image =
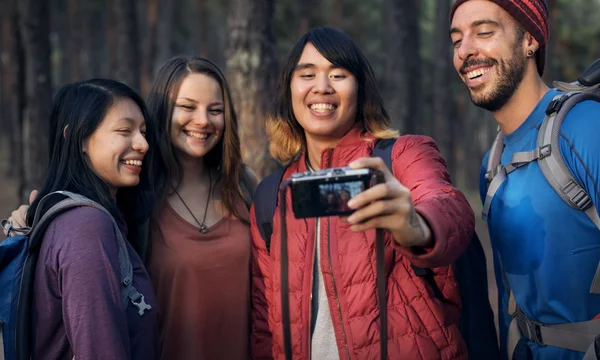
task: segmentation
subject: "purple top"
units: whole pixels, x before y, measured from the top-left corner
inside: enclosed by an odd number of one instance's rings
[[[109,216],[97,209],[89,207],[80,207],[68,211],[56,217],[49,225],[43,239],[35,277],[33,305],[34,359],[71,359],[74,355],[77,360],[98,359],[139,359],[147,360],[158,359],[160,354],[157,320],[157,306],[149,277],[140,259],[132,247],[127,244],[134,274],[133,284],[145,297],[146,302],[153,308],[140,317],[135,307],[129,304],[125,310],[121,297],[120,276],[118,256],[118,245]]]

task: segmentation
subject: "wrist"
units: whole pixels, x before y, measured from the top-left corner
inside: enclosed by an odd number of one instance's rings
[[[424,248],[433,246],[433,237],[431,229],[423,217],[419,214],[415,212],[415,221],[411,224],[406,224],[401,230],[392,232],[392,235],[395,241],[400,245],[411,248]]]

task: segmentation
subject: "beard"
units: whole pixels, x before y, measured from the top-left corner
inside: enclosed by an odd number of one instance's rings
[[[498,62],[490,60],[482,60],[466,61],[462,68],[466,68],[473,65],[483,64],[488,65],[497,65],[495,69],[497,80],[494,84],[491,84],[492,89],[486,93],[482,90],[478,93],[472,89],[469,89],[469,94],[472,102],[477,106],[492,112],[499,110],[506,105],[506,104],[514,94],[522,81],[524,77],[527,59],[519,48],[515,47],[513,55],[510,59]]]

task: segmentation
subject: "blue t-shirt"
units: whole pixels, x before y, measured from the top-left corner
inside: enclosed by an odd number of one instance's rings
[[[496,277],[499,293],[501,351],[506,355],[506,336],[510,317],[507,313],[508,299],[502,277],[503,270],[514,294],[517,305],[531,319],[546,324],[557,324],[586,321],[600,314],[600,295],[590,294],[590,286],[600,260],[600,232],[584,212],[569,207],[552,188],[545,179],[536,161],[514,171],[500,187],[493,200],[488,220],[488,225],[493,249]],[[570,111],[562,125],[559,140],[560,150],[567,166],[576,179],[589,194],[596,208],[600,208],[598,181],[600,177],[600,102],[586,101],[577,105]],[[539,128],[544,118],[546,108],[558,91],[550,89],[522,125],[503,140],[505,146],[501,159],[501,164],[510,164],[513,153],[535,150]],[[539,347],[534,343],[528,342],[535,359],[582,359],[583,353],[551,347]],[[484,158],[480,180],[481,198],[485,198],[486,189],[484,176],[489,152]]]

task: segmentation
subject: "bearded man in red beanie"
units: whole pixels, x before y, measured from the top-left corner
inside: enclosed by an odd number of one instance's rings
[[[542,80],[549,31],[547,6],[543,0],[456,0],[450,15],[451,26],[450,34],[454,49],[453,61],[458,74],[465,84],[473,103],[492,112],[500,130],[497,145],[484,159],[481,174],[481,195],[493,247],[497,282],[499,290],[499,316],[501,347],[511,358],[522,359],[583,359],[596,359],[595,339],[600,333],[600,320],[592,320],[600,311],[600,273],[595,277],[600,258],[599,206],[600,146],[596,136],[600,131],[600,103],[591,100],[580,102],[567,113],[554,147],[541,147],[537,140],[547,113],[550,119],[556,112],[554,107],[564,95],[557,90],[548,88]],[[565,170],[573,180],[558,193],[545,176],[548,159],[564,158]],[[579,197],[585,205],[575,209],[568,201],[577,202],[574,197]]]

